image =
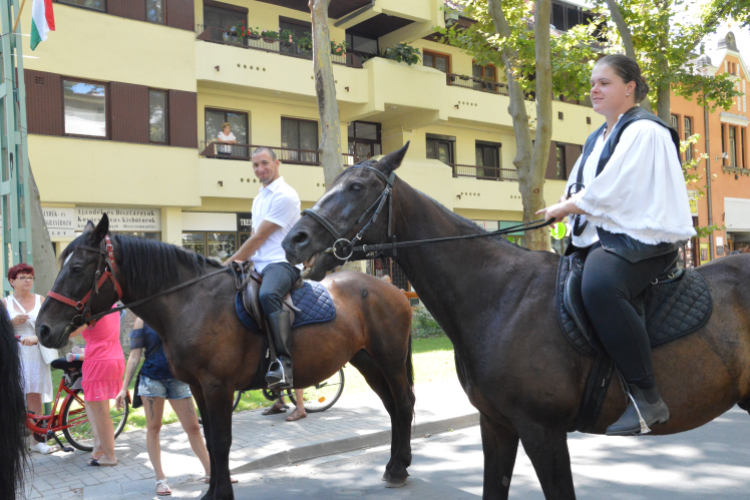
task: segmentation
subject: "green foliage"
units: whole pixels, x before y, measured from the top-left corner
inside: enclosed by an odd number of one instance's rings
[[[341,56],[345,56],[346,52],[347,46],[346,42],[338,43],[332,40],[331,41],[330,43],[331,47],[331,54]]]
[[[426,338],[443,336],[446,335],[427,309],[420,305],[412,308],[412,337],[416,339],[422,339]]]
[[[308,51],[312,50],[312,44],[313,44],[312,40],[311,33],[305,32],[302,37],[296,40],[296,44],[299,49],[304,51]]]
[[[420,50],[405,43],[399,43],[386,49],[383,54],[383,57],[389,59],[399,62],[404,62],[408,65],[417,64],[421,61],[421,55]]]
[[[536,58],[533,19],[534,3],[521,0],[507,0],[502,2],[502,8],[511,30],[511,36],[503,39],[497,34],[489,12],[488,0],[454,0],[463,8],[462,15],[478,21],[469,28],[462,28],[457,25],[446,28],[438,29],[443,41],[460,48],[470,54],[479,65],[493,64],[499,68],[505,68],[501,50],[510,47],[518,56],[518,60],[512,62],[515,70],[513,76],[527,93],[535,91]],[[595,37],[598,28],[595,24],[577,26],[566,32],[555,33],[550,40],[553,93],[572,99],[582,99],[588,93],[590,73],[596,54],[594,47],[599,43]]]
[[[280,34],[278,31],[270,30],[265,30],[260,33],[260,36],[264,38],[265,39],[273,40],[277,40],[280,38]]]

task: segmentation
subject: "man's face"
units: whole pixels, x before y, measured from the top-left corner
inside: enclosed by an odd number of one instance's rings
[[[252,162],[254,173],[263,185],[267,185],[269,184],[278,178],[279,163],[278,159],[274,160],[267,151],[262,151],[252,155]]]

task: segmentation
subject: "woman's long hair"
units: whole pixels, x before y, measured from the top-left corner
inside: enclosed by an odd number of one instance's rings
[[[0,300],[0,500],[10,500],[25,497],[23,479],[28,465],[25,439],[26,433],[26,403],[24,395],[20,359],[19,344],[14,335],[14,328],[10,321],[4,304]]]

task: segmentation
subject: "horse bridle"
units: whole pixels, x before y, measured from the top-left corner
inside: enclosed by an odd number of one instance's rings
[[[90,311],[91,299],[98,294],[100,289],[108,280],[112,281],[115,290],[117,295],[117,300],[121,300],[122,296],[122,289],[116,277],[117,269],[114,254],[113,246],[109,236],[107,234],[98,248],[81,244],[75,247],[78,249],[98,253],[98,261],[91,289],[87,292],[83,298],[77,301],[64,296],[53,291],[50,291],[47,296],[51,298],[76,309],[80,313],[71,319],[70,324],[77,328],[87,323],[94,327],[98,318],[91,315]],[[102,261],[104,261],[104,267],[103,272],[99,270],[102,265]]]
[[[377,169],[366,165],[354,165],[348,169],[358,168],[374,172],[379,178],[385,182],[385,187],[379,196],[362,214],[354,223],[342,231],[338,231],[332,222],[323,215],[311,209],[303,210],[302,215],[308,215],[319,223],[333,236],[335,240],[331,248],[326,251],[331,253],[338,259],[342,261],[349,261],[355,250],[354,244],[361,239],[369,227],[376,222],[386,202],[389,202],[388,229],[388,238],[395,243],[395,235],[393,235],[392,218],[392,192],[395,179],[395,170],[388,176]],[[344,236],[363,221],[374,208],[374,213],[370,219],[352,239],[348,240]],[[338,255],[337,251],[348,252],[345,256]]]

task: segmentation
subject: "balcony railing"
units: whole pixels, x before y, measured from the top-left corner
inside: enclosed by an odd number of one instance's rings
[[[447,85],[457,86],[485,92],[496,93],[504,95],[509,95],[507,84],[477,78],[453,73],[447,73]]]
[[[470,177],[485,180],[510,181],[518,181],[518,174],[516,169],[504,169],[496,167],[491,167],[475,166],[455,164],[450,164],[453,170],[453,177]]]
[[[209,42],[276,53],[297,58],[312,60],[312,51],[303,49],[293,42],[270,38],[265,38],[253,35],[240,36],[225,28],[198,25],[198,39]],[[345,65],[362,68],[360,60],[355,56],[348,57],[344,55],[331,54],[331,61],[335,64]]]
[[[263,147],[267,147],[273,151],[282,163],[316,166],[320,166],[320,156],[318,151],[314,150],[307,150],[278,147],[240,144],[228,144],[215,141],[209,143],[205,149],[199,155],[209,158],[216,158],[230,160],[236,160],[249,161],[257,148]],[[356,157],[351,154],[342,154],[344,166],[350,166],[356,164]]]

